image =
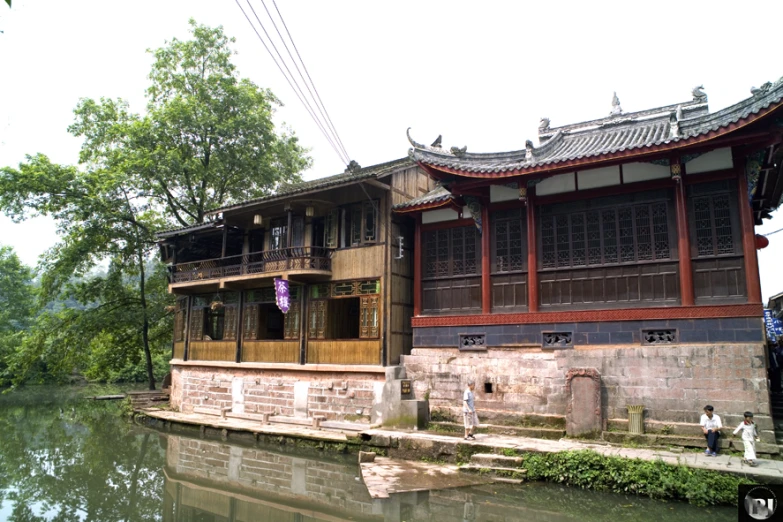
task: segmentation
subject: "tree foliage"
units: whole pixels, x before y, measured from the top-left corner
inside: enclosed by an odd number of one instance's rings
[[[62,377],[77,369],[94,378],[104,379],[135,375],[142,356],[151,390],[154,386],[155,359],[161,367],[171,339],[171,319],[163,310],[170,302],[163,268],[153,261],[156,231],[175,226],[204,222],[208,210],[238,200],[269,193],[280,183],[295,181],[311,161],[293,134],[276,131],[271,117],[279,102],[271,92],[240,78],[231,60],[230,42],[221,29],[202,26],[190,20],[192,39],[185,41],[175,39],[154,52],[146,114],[134,114],[123,99],[79,100],[69,133],[83,139],[78,166],[57,165],[42,154],[30,156],[16,168],[0,168],[0,210],[18,221],[37,214],[54,217],[62,240],[41,258],[40,307],[55,300],[75,299],[81,306],[69,308],[45,308],[35,321],[20,348],[8,358],[17,384],[34,375]],[[106,274],[95,274],[106,262],[110,266]]]
[[[16,353],[21,345],[24,335],[32,320],[34,303],[32,279],[33,275],[31,270],[22,263],[11,247],[5,246],[0,246],[0,385],[6,379],[8,357]]]

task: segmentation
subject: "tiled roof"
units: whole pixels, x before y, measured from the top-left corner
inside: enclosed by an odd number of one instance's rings
[[[254,204],[282,199],[301,193],[330,188],[341,185],[353,183],[358,180],[382,177],[402,168],[416,165],[410,158],[406,157],[383,163],[338,174],[300,183],[281,186],[275,194],[248,200],[209,210],[207,214],[213,214]]]
[[[453,147],[449,150],[443,148],[423,145],[410,140],[413,147],[408,153],[411,158],[420,163],[467,176],[490,177],[494,174],[510,175],[556,167],[563,162],[593,158],[631,151],[645,152],[646,148],[670,144],[686,144],[715,131],[723,133],[734,129],[733,124],[749,122],[769,108],[776,109],[783,98],[783,78],[773,84],[766,84],[749,98],[712,114],[708,112],[706,95],[695,90],[693,101],[632,113],[620,113],[606,118],[550,129],[547,122],[542,123],[538,147],[527,141],[525,149],[499,153],[471,153]]]
[[[217,208],[212,209],[207,212],[208,216],[231,210],[256,204],[270,202],[307,192],[326,189],[366,179],[376,179],[388,175],[401,168],[412,167],[415,163],[407,157],[363,168],[360,167],[352,171],[347,170],[343,173],[295,184],[281,186],[275,194],[248,200]],[[157,237],[167,237],[193,231],[214,227],[216,223],[210,222],[185,227],[166,230],[156,234]]]
[[[416,210],[424,208],[433,208],[448,203],[453,200],[453,196],[445,186],[438,186],[429,192],[421,196],[393,206],[393,209],[398,212],[403,212]]]

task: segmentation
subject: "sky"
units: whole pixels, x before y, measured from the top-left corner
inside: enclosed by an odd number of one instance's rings
[[[783,2],[641,2],[383,1],[275,0],[349,156],[364,167],[406,156],[409,146],[404,132],[410,126],[413,139],[427,144],[442,133],[444,147],[467,146],[471,152],[493,152],[523,149],[526,139],[536,140],[539,119],[549,117],[552,127],[607,116],[614,91],[626,113],[690,100],[692,87],[703,84],[713,112],[748,97],[750,87],[783,77],[783,63],[777,54]],[[188,38],[188,18],[207,25],[222,25],[228,35],[235,37],[235,62],[241,75],[274,92],[285,104],[275,113],[276,124],[289,126],[309,149],[315,165],[304,175],[307,180],[339,173],[345,168],[269,57],[237,5],[237,1],[247,10],[247,0],[69,0],[14,0],[12,9],[0,1],[0,166],[17,166],[27,154],[44,153],[58,163],[77,164],[80,141],[66,133],[79,98],[124,98],[134,111],[143,112],[152,58],[145,50],[160,47],[173,37]],[[16,224],[0,216],[0,243],[13,246],[25,264],[35,265],[40,254],[56,242],[55,225],[44,217]],[[783,291],[783,272],[775,267],[783,252],[783,232],[770,236],[770,247],[758,252],[764,299]],[[756,230],[763,234],[783,228],[782,211]],[[264,16],[262,0],[250,0],[260,16]]]

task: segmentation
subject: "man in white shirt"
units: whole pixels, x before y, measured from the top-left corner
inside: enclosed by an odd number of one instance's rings
[[[465,433],[465,440],[475,440],[473,434],[473,430],[478,424],[478,418],[475,409],[475,397],[473,392],[475,384],[474,380],[468,380],[468,386],[463,393],[463,409]]]
[[[714,457],[717,456],[718,442],[722,425],[720,417],[716,414],[714,414],[714,407],[708,404],[704,409],[704,413],[701,417],[700,424],[703,432],[707,441],[707,448],[705,451],[705,455]]]

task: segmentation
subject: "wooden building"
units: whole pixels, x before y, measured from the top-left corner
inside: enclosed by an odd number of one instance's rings
[[[177,295],[172,367],[172,404],[186,410],[194,407],[229,408],[241,413],[276,413],[288,416],[322,414],[331,419],[346,415],[369,417],[378,382],[384,383],[385,366],[399,364],[401,354],[410,352],[412,304],[412,226],[401,225],[402,217],[393,217],[391,207],[430,191],[433,182],[408,158],[364,168],[354,164],[342,174],[282,188],[276,194],[212,210],[210,222],[158,234],[163,260],[170,264],[170,291]],[[274,278],[287,279],[290,286],[290,309],[285,315],[275,303]]]
[[[413,353],[403,361],[420,394],[428,392],[433,406],[456,410],[466,378],[475,378],[486,417],[525,414],[565,415],[568,402],[566,376],[570,368],[594,368],[601,376],[604,417],[624,419],[627,404],[645,404],[649,421],[694,422],[706,402],[722,414],[738,414],[747,409],[769,416],[763,337],[761,293],[753,230],[781,201],[783,81],[753,89],[752,97],[711,114],[702,88],[695,88],[689,101],[637,112],[624,112],[615,95],[609,117],[557,127],[544,118],[539,126],[539,142],[512,152],[473,153],[459,147],[426,146],[411,140],[410,157],[440,185],[426,195],[397,205],[394,210],[415,220]]]

